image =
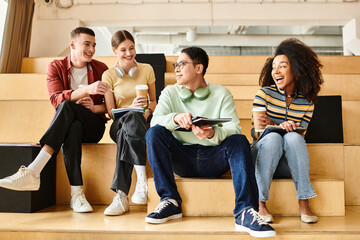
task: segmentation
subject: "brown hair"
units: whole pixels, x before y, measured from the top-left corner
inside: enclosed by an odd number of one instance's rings
[[[133,36],[126,30],[121,30],[114,33],[111,39],[111,44],[113,48],[117,48],[119,45],[120,44],[127,39],[131,41],[135,44],[135,42]]]
[[[87,34],[95,37],[95,34],[93,30],[89,28],[85,27],[78,27],[73,30],[72,29],[71,35],[71,39],[75,39],[77,37],[81,34],[84,33],[82,34]]]
[[[279,55],[285,55],[288,57],[294,77],[295,87],[309,102],[316,103],[318,94],[320,90],[320,85],[324,83],[321,71],[322,65],[318,59],[316,53],[312,51],[310,47],[309,47],[299,40],[294,38],[290,38],[280,43],[276,50],[274,57],[268,58],[261,72],[259,79],[259,85],[262,87],[273,85],[275,84],[271,74],[272,70],[272,64],[275,57]]]

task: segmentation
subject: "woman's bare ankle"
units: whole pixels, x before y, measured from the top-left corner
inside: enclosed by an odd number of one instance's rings
[[[260,201],[259,202],[259,214],[262,215],[268,215],[270,214],[267,209],[266,204],[266,202]]]
[[[307,199],[299,199],[299,207],[300,213],[305,214],[309,216],[316,216],[311,209],[309,204],[309,200]]]

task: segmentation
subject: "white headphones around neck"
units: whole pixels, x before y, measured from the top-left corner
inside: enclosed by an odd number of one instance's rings
[[[126,74],[124,70],[120,67],[118,63],[120,62],[118,60],[115,66],[115,71],[118,77],[120,78],[124,78]],[[131,68],[128,73],[129,77],[132,79],[136,78],[137,75],[139,70],[138,69],[138,64],[135,60],[136,66]]]

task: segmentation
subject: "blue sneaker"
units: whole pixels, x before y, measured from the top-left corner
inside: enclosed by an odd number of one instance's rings
[[[236,222],[235,220],[236,226],[236,230],[249,233],[251,236],[256,237],[272,237],[276,236],[276,232],[275,231],[272,227],[262,220],[262,219],[258,213],[258,212],[253,209],[253,208],[243,210],[236,218]]]
[[[167,200],[163,200],[155,209],[155,211],[150,214],[146,217],[145,222],[156,224],[164,223],[168,221],[168,220],[172,220],[182,218],[182,211],[180,206],[177,206],[171,202]]]

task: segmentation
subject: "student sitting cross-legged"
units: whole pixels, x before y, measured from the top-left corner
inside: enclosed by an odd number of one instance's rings
[[[56,110],[55,115],[49,127],[40,140],[42,148],[40,152],[34,160],[28,167],[22,166],[17,173],[5,178],[0,179],[0,187],[21,191],[37,191],[40,187],[40,173],[53,155],[56,156],[61,147],[71,188],[71,198],[70,207],[76,212],[89,212],[93,211],[82,190],[83,182],[81,169],[82,149],[82,143],[96,143],[100,141],[104,134],[106,119],[105,114],[107,110],[103,101],[103,95],[111,88],[108,84],[100,81],[102,74],[109,68],[103,63],[93,59],[96,44],[95,39],[95,34],[91,29],[83,27],[78,27],[71,32],[70,51],[70,55],[62,59],[52,61],[48,66],[47,71],[47,86],[51,102]]]

